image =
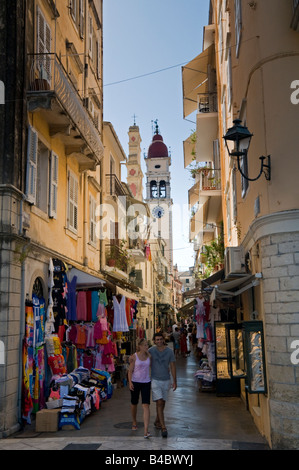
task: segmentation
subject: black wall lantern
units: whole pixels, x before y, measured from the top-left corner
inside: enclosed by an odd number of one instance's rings
[[[240,118],[233,121],[234,125],[233,127],[229,128],[225,136],[223,136],[229,154],[232,158],[236,157],[237,161],[238,169],[244,178],[249,181],[255,181],[260,178],[260,177],[264,171],[266,180],[271,181],[271,170],[270,155],[266,157],[262,156],[260,157],[261,163],[261,167],[259,175],[255,178],[250,178],[242,172],[240,164],[240,158],[247,155],[251,140],[253,134],[251,134],[246,126],[242,126]],[[263,163],[267,158],[267,164]],[[231,143],[235,146],[232,149]]]

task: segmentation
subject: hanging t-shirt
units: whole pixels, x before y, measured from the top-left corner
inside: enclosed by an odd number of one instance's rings
[[[108,304],[107,296],[106,292],[106,288],[103,292],[101,289],[98,291],[99,301],[100,303],[105,305],[106,307]]]

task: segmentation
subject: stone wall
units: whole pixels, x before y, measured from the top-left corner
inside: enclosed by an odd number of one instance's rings
[[[281,233],[268,236],[261,239],[261,247],[264,299],[266,356],[269,387],[269,408],[271,427],[271,437],[273,449],[299,449],[299,365],[292,364],[291,357],[293,350],[291,346],[292,341],[299,340],[299,232]]]
[[[5,437],[10,434],[18,428],[18,413],[20,396],[21,350],[22,337],[21,332],[21,265],[16,252],[16,245],[14,241],[2,239],[0,243],[1,266],[0,279],[0,339],[3,343],[4,347],[4,364],[0,364],[0,437]]]

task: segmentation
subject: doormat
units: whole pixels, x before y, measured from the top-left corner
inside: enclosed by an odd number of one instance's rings
[[[269,446],[267,444],[261,443],[243,442],[233,441],[232,445],[232,449],[235,450],[270,450]]]
[[[96,450],[103,444],[98,443],[94,444],[91,443],[91,444],[70,443],[65,447],[61,450]]]

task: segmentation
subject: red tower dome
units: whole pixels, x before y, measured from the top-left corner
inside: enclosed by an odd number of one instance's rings
[[[167,147],[163,141],[163,137],[159,134],[158,130],[158,126],[156,126],[156,132],[154,136],[153,137],[152,142],[149,147],[148,152],[148,158],[159,158],[168,157],[168,151]]]

